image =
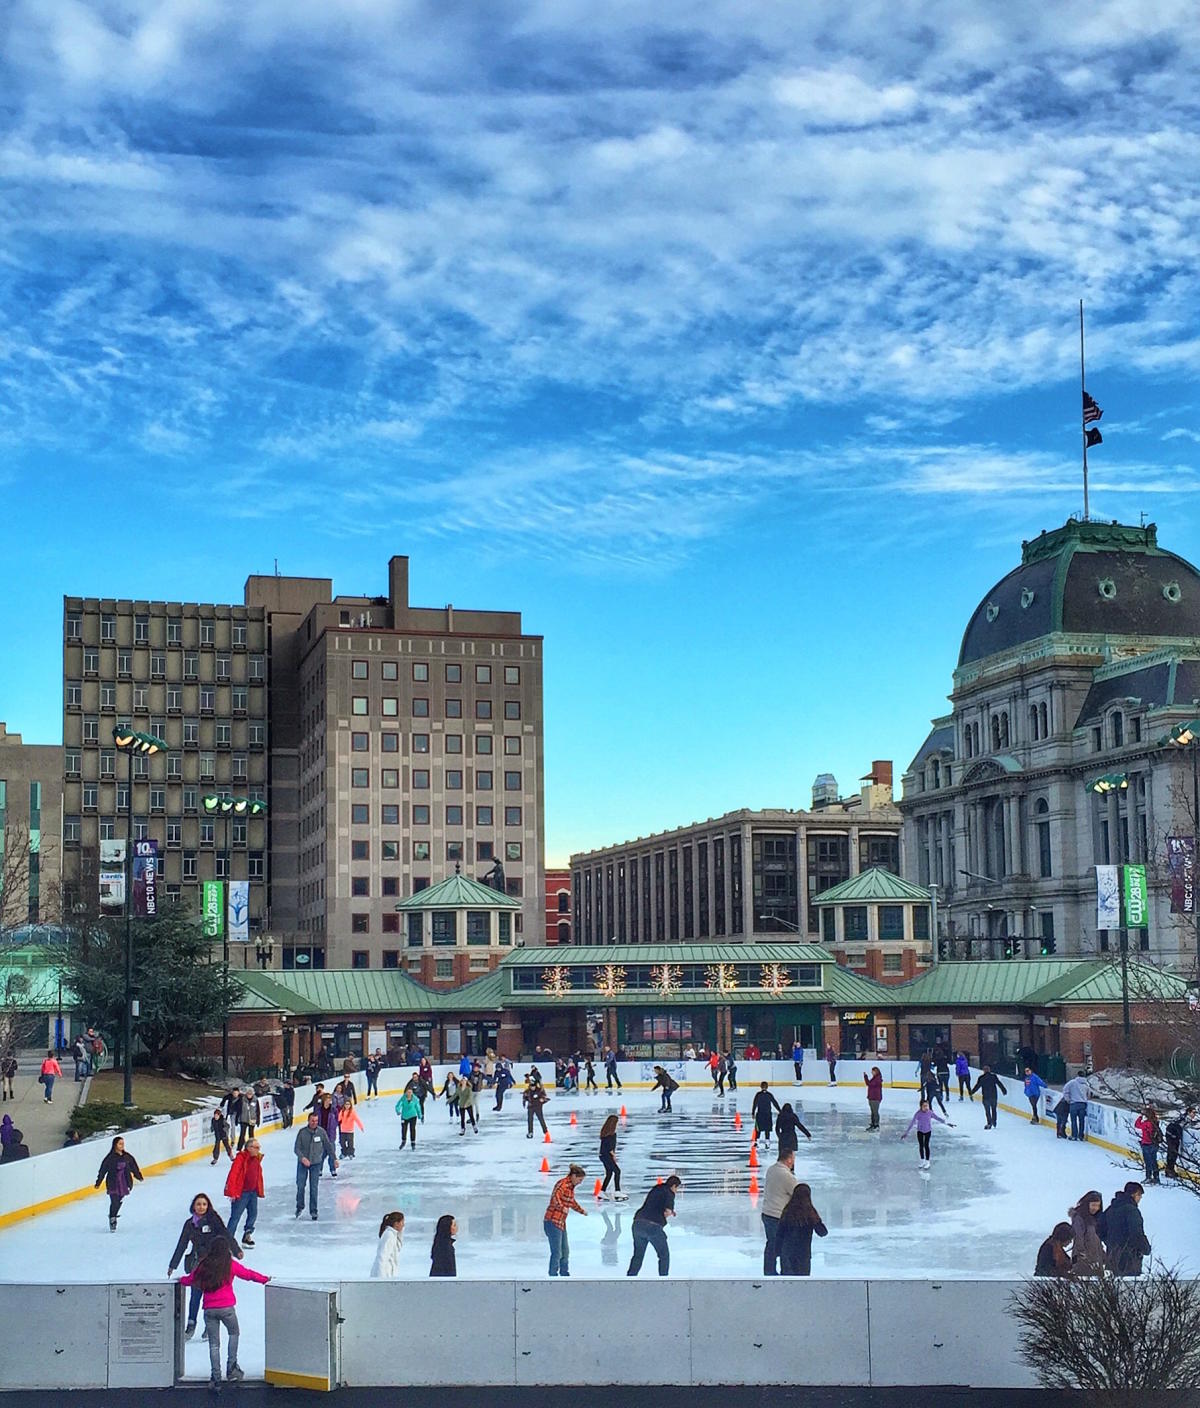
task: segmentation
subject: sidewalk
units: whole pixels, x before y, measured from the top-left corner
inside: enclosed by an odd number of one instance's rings
[[[14,1082],[15,1100],[0,1102],[0,1115],[10,1114],[15,1127],[21,1130],[32,1156],[61,1147],[75,1106],[85,1085],[74,1081],[74,1063],[68,1054],[58,1059],[65,1075],[55,1081],[51,1105],[45,1104],[43,1087],[36,1081],[46,1050],[27,1049],[18,1052],[18,1073]]]

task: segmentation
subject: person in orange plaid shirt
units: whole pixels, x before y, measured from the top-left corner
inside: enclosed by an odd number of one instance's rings
[[[586,1212],[576,1200],[575,1190],[586,1176],[585,1168],[572,1162],[566,1176],[555,1183],[544,1217],[543,1226],[550,1246],[549,1267],[549,1276],[569,1277],[569,1249],[567,1229],[567,1213],[572,1210],[586,1216]]]

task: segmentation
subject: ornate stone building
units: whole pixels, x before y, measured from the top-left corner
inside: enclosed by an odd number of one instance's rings
[[[1197,961],[1194,915],[1173,914],[1166,869],[1167,837],[1196,834],[1192,783],[1194,754],[1167,741],[1172,728],[1200,714],[1200,571],[1157,545],[1156,527],[1072,521],[1023,544],[1022,563],[986,593],[968,622],[954,673],[950,713],[937,719],[902,780],[906,878],[940,887],[939,941],[943,957],[1028,957],[1040,954],[1092,954],[1119,947],[1119,931],[1097,931],[1095,865],[1146,862],[1150,887],[1150,926],[1128,933],[1130,951],[1147,951],[1158,961],[1187,970]]]

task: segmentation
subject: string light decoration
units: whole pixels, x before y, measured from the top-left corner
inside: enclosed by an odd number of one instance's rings
[[[601,966],[597,971],[594,984],[596,990],[605,996],[612,997],[626,990],[627,976],[625,966],[609,963]]]
[[[665,963],[651,968],[650,973],[652,989],[661,995],[666,996],[679,991],[682,983],[682,969],[676,965]]]
[[[791,975],[782,963],[769,963],[762,965],[760,975],[760,985],[763,990],[776,994],[781,993],[790,987],[792,983]]]
[[[569,969],[563,965],[554,965],[543,970],[541,975],[543,991],[552,996],[560,997],[565,995],[571,991],[571,979]]]
[[[738,983],[735,965],[728,963],[717,963],[707,967],[705,971],[705,985],[710,989],[722,992],[737,991]]]

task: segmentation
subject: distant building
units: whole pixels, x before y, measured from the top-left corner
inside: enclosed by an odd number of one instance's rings
[[[1096,929],[1096,864],[1146,863],[1150,885],[1150,925],[1128,933],[1129,948],[1185,969],[1196,963],[1194,916],[1173,912],[1165,856],[1169,837],[1195,838],[1191,757],[1163,741],[1173,726],[1194,719],[1200,711],[1200,571],[1157,544],[1156,527],[1071,521],[1024,544],[1021,563],[985,594],[967,624],[953,678],[950,713],[938,718],[903,776],[905,878],[940,889],[940,946],[946,957],[990,958],[1096,954],[1119,947],[1120,931]],[[1110,791],[1091,790],[1101,777]]]
[[[567,868],[545,870],[545,941],[547,945],[566,944],[572,942],[571,923],[571,871]]]
[[[6,932],[25,926],[58,922],[61,915],[62,748],[56,745],[24,744],[19,733],[10,733],[0,721],[0,928]]]

